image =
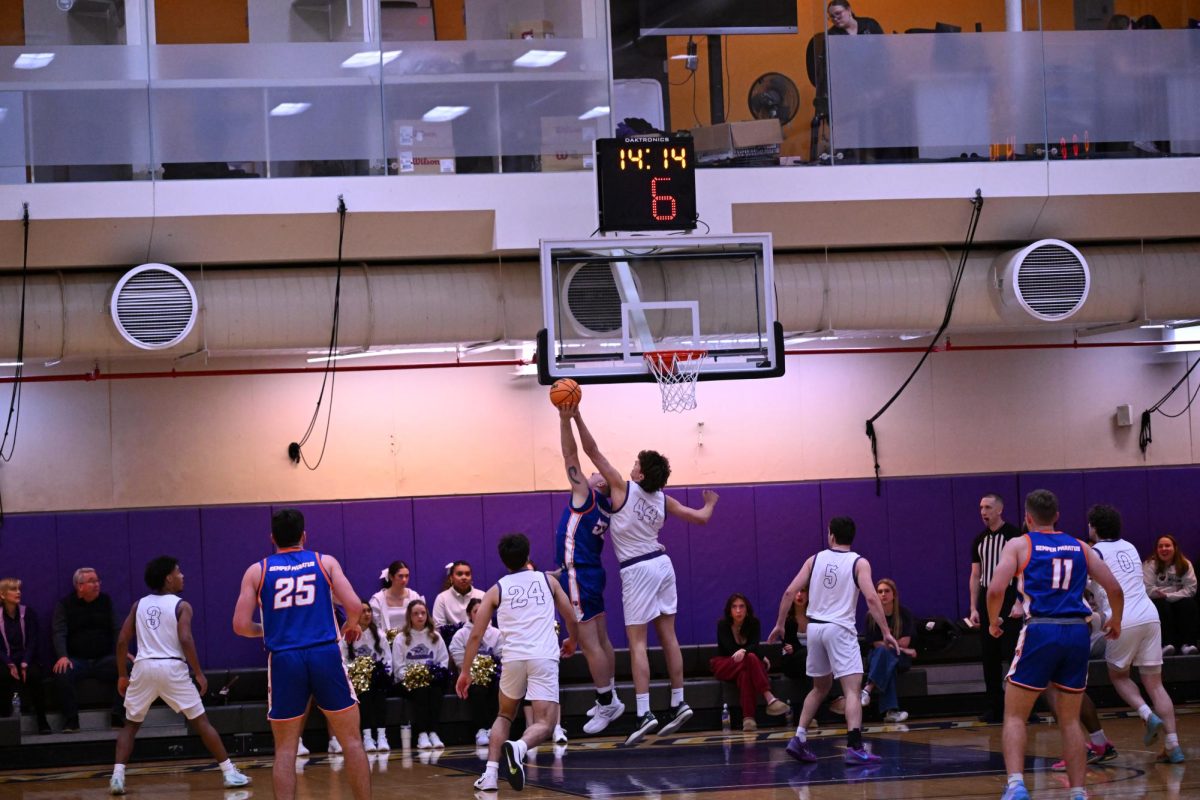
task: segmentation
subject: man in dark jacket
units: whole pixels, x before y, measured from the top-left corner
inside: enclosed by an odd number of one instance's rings
[[[63,733],[79,731],[77,684],[81,679],[91,677],[110,685],[112,699],[112,727],[123,727],[124,719],[122,700],[116,690],[117,675],[115,650],[119,627],[111,598],[100,591],[101,585],[96,569],[82,566],[75,571],[73,579],[75,591],[58,602],[53,619],[53,643],[57,660],[53,667],[64,717]]]

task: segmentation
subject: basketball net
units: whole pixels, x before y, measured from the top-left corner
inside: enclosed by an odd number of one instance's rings
[[[664,350],[645,353],[643,357],[650,372],[654,377],[660,388],[663,412],[678,412],[694,410],[697,404],[695,392],[701,364],[707,355],[707,350]]]

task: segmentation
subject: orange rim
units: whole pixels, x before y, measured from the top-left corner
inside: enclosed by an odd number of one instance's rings
[[[681,349],[677,350],[663,350],[644,353],[643,358],[647,361],[655,364],[663,371],[674,371],[677,362],[687,362],[704,358],[707,354],[707,350],[699,349]]]

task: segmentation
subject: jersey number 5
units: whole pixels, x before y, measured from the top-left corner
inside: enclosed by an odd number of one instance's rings
[[[1070,585],[1073,568],[1073,560],[1054,558],[1052,561],[1052,570],[1051,589],[1060,590],[1067,590]]]
[[[516,608],[525,608],[531,600],[535,601],[537,605],[544,605],[546,601],[545,592],[540,582],[530,583],[527,588],[518,586],[509,587],[507,591],[511,607]]]
[[[826,572],[823,581],[823,585],[829,589],[834,589],[836,586],[838,578],[838,566],[835,564],[828,564],[826,567]]]
[[[298,578],[282,577],[276,580],[273,606],[275,610],[298,606],[312,605],[315,600],[315,574],[307,574]]]

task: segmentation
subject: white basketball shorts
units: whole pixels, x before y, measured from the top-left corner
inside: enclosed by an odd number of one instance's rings
[[[503,660],[501,669],[499,689],[506,697],[531,701],[559,702],[559,661],[555,659],[532,659],[519,661]]]
[[[1131,666],[1146,667],[1154,667],[1163,665],[1160,622],[1154,621],[1122,629],[1120,635],[1116,640],[1107,641],[1104,658],[1108,664],[1119,671],[1127,671]]]
[[[124,705],[127,719],[136,722],[144,721],[146,713],[156,698],[161,698],[174,711],[183,713],[187,719],[193,719],[205,713],[200,695],[190,676],[187,663],[176,659],[142,659],[134,663],[129,684],[126,692]]]
[[[811,677],[831,675],[838,679],[847,675],[860,674],[864,672],[859,642],[855,632],[837,624],[809,622],[808,631],[808,645],[806,665],[806,672]]]
[[[667,555],[636,563],[620,570],[624,619],[626,626],[646,624],[663,615],[673,615],[677,613],[677,598],[676,581],[672,563]]]

